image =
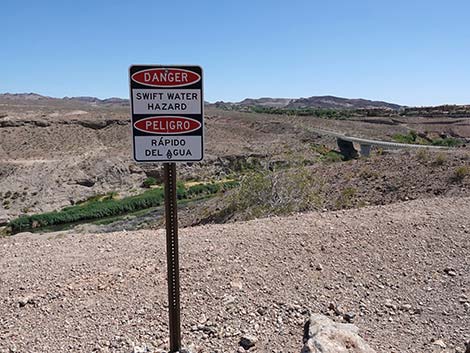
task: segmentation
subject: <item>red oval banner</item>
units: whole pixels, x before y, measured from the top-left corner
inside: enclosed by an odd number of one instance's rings
[[[134,123],[134,127],[139,130],[143,132],[155,134],[180,134],[192,132],[198,130],[202,124],[197,120],[185,117],[173,116],[161,116],[159,117],[151,117],[140,120]]]
[[[200,75],[192,71],[176,68],[158,68],[156,69],[148,69],[136,72],[131,77],[133,81],[147,86],[156,87],[178,87],[187,86],[193,84],[197,82],[201,79]]]

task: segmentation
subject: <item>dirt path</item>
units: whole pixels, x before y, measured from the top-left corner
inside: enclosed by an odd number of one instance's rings
[[[308,311],[329,313],[338,320],[343,318],[327,308],[337,307],[337,313],[349,313],[367,341],[380,353],[432,352],[439,347],[431,342],[441,339],[448,347],[463,348],[464,341],[470,339],[470,255],[470,198],[436,198],[391,205],[328,213],[313,213],[232,224],[189,228],[181,231],[182,320],[184,341],[198,346],[201,352],[237,352],[240,334],[249,333],[259,337],[256,352],[299,352],[302,345],[302,327]],[[165,347],[167,331],[165,264],[165,240],[163,231],[140,231],[93,235],[20,235],[0,240],[0,352],[131,352],[147,347],[150,352]]]

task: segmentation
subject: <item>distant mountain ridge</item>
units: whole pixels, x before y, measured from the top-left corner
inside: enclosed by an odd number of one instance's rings
[[[358,109],[387,110],[394,113],[400,110],[405,110],[407,115],[442,116],[469,117],[470,105],[448,105],[413,107],[403,106],[389,102],[369,100],[360,98],[354,99],[332,96],[313,96],[306,98],[273,98],[269,97],[255,98],[247,98],[239,102],[228,102],[220,101],[213,103],[204,101],[205,105],[231,109],[236,108],[250,109],[250,107],[276,108],[285,109],[300,109],[304,108],[323,109]],[[0,93],[0,104],[11,103],[38,105],[68,102],[96,106],[129,106],[129,99],[120,98],[114,97],[102,99],[96,97],[84,96],[56,98],[34,93]]]
[[[287,106],[293,101],[296,99],[288,98],[274,98],[264,97],[262,98],[255,99],[249,98],[247,98],[242,101],[238,103],[234,103],[236,104],[244,106],[263,106],[268,107],[283,108]]]
[[[33,93],[5,93],[0,95],[0,102],[7,101],[5,102],[17,101],[52,102],[68,101],[73,102],[86,103],[95,105],[104,104],[121,105],[125,106],[129,104],[129,100],[115,97],[101,99],[94,97],[85,96],[71,97],[56,98]]]
[[[381,101],[376,101],[364,99],[353,99],[331,96],[312,96],[314,97],[296,99],[288,104],[285,108],[323,108],[346,109],[372,109],[376,108],[381,109],[388,109],[397,110],[403,107],[397,104]]]
[[[381,101],[376,101],[364,99],[352,99],[333,96],[313,96],[306,98],[270,98],[266,97],[255,99],[251,98],[247,98],[239,102],[233,103],[218,102],[218,104],[224,104],[240,106],[254,106],[293,109],[309,108],[330,109],[385,109],[398,110],[403,107],[397,104]]]
[[[401,105],[386,102],[363,99],[353,99],[331,96],[313,96],[308,98],[273,98],[269,97],[255,98],[247,98],[239,102],[216,102],[215,106],[239,106],[246,107],[253,106],[294,109],[303,108],[343,109],[369,109],[373,108],[399,110]],[[125,106],[129,105],[129,100],[115,97],[103,99],[90,96],[83,96],[56,98],[42,95],[35,93],[5,93],[0,95],[0,101],[22,101],[41,102],[53,101],[57,102],[64,101],[84,103],[94,105],[116,105]],[[211,104],[206,101],[205,104]]]

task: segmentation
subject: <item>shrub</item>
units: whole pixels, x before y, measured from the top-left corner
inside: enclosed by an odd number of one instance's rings
[[[456,168],[453,175],[452,179],[457,182],[462,182],[469,174],[470,176],[470,167],[466,166],[461,166],[457,168]]]
[[[323,155],[320,159],[323,161],[332,163],[344,161],[345,157],[340,153],[332,150]]]
[[[393,140],[400,143],[410,144],[414,144],[415,143],[415,139],[412,137],[415,135],[405,134],[407,135],[401,134],[396,134],[392,136],[392,138]]]
[[[343,189],[339,197],[336,201],[336,208],[340,209],[345,208],[351,207],[352,205],[353,199],[357,192],[357,189],[352,187],[348,187],[344,189]]]
[[[228,208],[233,212],[239,212],[244,214],[245,218],[255,218],[264,216],[284,214],[301,211],[317,207],[321,202],[319,194],[322,185],[317,181],[305,167],[301,167],[279,172],[266,170],[258,172],[253,172],[244,176],[240,183],[240,187],[231,195]]]
[[[407,134],[397,134],[393,135],[392,139],[397,142],[401,143],[410,144],[415,144],[428,145],[430,144],[435,146],[456,147],[461,146],[464,142],[459,139],[449,137],[436,139],[431,141],[420,137],[418,135],[415,131],[411,131]]]
[[[149,187],[153,186],[157,184],[157,179],[153,177],[150,177],[146,178],[143,182],[143,186],[147,188],[151,188]]]
[[[426,149],[422,148],[421,148],[417,151],[416,155],[418,159],[418,160],[422,161],[426,161],[428,159],[429,155],[428,151]]]
[[[460,140],[455,138],[450,137],[446,137],[448,138],[439,139],[432,141],[432,145],[438,146],[455,147],[461,146],[464,143]]]
[[[407,134],[396,134],[392,136],[392,139],[397,142],[407,144],[413,144],[428,145],[429,141],[419,136],[418,135],[416,131],[411,131]]]
[[[306,107],[302,108],[280,108],[257,106],[252,106],[245,108],[249,111],[256,113],[269,114],[284,115],[293,116],[312,116],[320,118],[342,120],[357,115],[357,112],[347,109],[343,110],[333,109],[311,108]]]
[[[365,168],[360,171],[359,176],[360,177],[367,180],[368,179],[376,179],[380,176],[379,175],[377,172],[372,170],[368,168]]]
[[[323,145],[312,145],[313,150],[321,155],[319,158],[320,161],[329,162],[337,162],[344,161],[344,157],[342,154]]]
[[[446,160],[446,158],[445,154],[441,153],[439,153],[436,157],[435,162],[434,160],[434,165],[436,165],[440,166],[444,165],[444,164]]]

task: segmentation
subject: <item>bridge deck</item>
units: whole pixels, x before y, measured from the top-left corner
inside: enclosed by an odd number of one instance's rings
[[[319,129],[312,129],[313,132],[323,135],[339,138],[343,140],[358,143],[362,145],[368,145],[394,149],[407,148],[414,148],[437,149],[435,150],[442,149],[448,149],[448,147],[442,146],[423,145],[413,144],[408,144],[385,141],[376,140],[354,137],[339,133],[331,131]]]

